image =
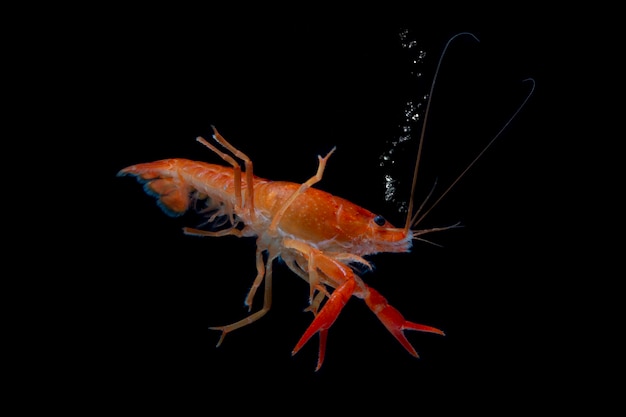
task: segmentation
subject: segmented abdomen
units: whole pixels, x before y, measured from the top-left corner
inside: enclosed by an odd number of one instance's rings
[[[234,172],[232,168],[208,163],[176,158],[134,165],[130,166],[119,171],[117,176],[130,175],[136,176],[138,181],[144,184],[144,190],[149,194],[157,198],[158,204],[167,215],[174,216],[179,216],[185,213],[190,207],[192,201],[209,198],[207,205],[203,210],[210,211],[220,210],[219,215],[232,215],[235,204]],[[242,193],[245,193],[245,175],[241,175]]]

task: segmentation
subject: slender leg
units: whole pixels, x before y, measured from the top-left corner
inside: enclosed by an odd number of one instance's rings
[[[285,212],[295,199],[313,185],[322,179],[326,163],[331,154],[335,151],[335,147],[324,157],[318,156],[319,162],[317,173],[298,188],[283,205],[273,218],[269,228],[269,234],[275,234],[276,230],[281,219]]]
[[[255,220],[254,201],[254,187],[253,164],[248,156],[231,145],[217,130],[213,125],[212,127],[214,133],[213,138],[219,143],[234,154],[237,157],[244,161],[245,165],[246,183],[246,199],[244,206],[248,211],[249,218],[253,221]]]
[[[183,232],[188,235],[202,236],[207,237],[219,237],[231,235],[238,237],[242,237],[242,233],[240,229],[233,228],[222,230],[211,232],[213,231],[207,231],[199,229],[184,227]]]
[[[248,311],[251,312],[253,300],[257,290],[263,280],[265,274],[265,270],[263,258],[263,251],[257,249],[256,257],[257,275],[249,292],[244,303],[248,307]]]
[[[234,171],[234,180],[236,204],[235,211],[247,210],[247,215],[251,222],[255,222],[254,197],[254,187],[253,164],[248,156],[233,146],[219,133],[215,127],[211,126],[214,132],[213,139],[229,151],[236,157],[244,161],[246,178],[245,183],[245,201],[243,201],[242,192],[241,168],[238,162],[231,156],[221,151],[201,137],[196,139],[209,148],[232,166]],[[217,345],[219,346],[227,333],[249,324],[264,316],[271,307],[272,265],[275,256],[268,256],[267,263],[263,263],[263,250],[257,250],[256,260],[257,270],[257,275],[244,303],[248,307],[248,311],[251,311],[254,297],[258,288],[265,278],[264,303],[262,309],[237,322],[223,326],[210,327],[210,329],[223,331]],[[211,232],[189,228],[184,229],[186,234],[205,236],[220,236],[233,235],[239,237],[243,236],[242,231],[234,227],[223,231]]]
[[[262,309],[250,315],[243,319],[228,325],[222,326],[208,327],[212,330],[218,330],[222,332],[221,336],[216,346],[220,346],[224,339],[226,334],[234,330],[238,329],[254,322],[262,317],[270,310],[272,298],[271,296],[272,282],[272,265],[274,258],[269,256],[263,272],[258,271],[257,279],[255,279],[255,284],[259,279],[260,275],[263,280],[263,273],[265,281],[264,297],[264,301]],[[263,270],[263,262],[259,265]],[[259,267],[258,262],[256,267]]]
[[[234,172],[234,176],[235,196],[236,200],[235,209],[240,210],[242,206],[241,185],[241,168],[239,164],[229,155],[221,151],[207,141],[202,137],[197,137],[197,141],[201,143],[207,147],[219,156],[233,167]]]
[[[255,218],[254,203],[254,187],[253,164],[248,156],[230,144],[217,130],[214,126],[211,126],[214,132],[213,139],[232,153],[236,157],[244,161],[245,166],[246,184],[246,200],[242,203],[242,194],[241,167],[233,157],[221,151],[200,136],[197,140],[210,149],[232,166],[234,170],[234,179],[236,203],[236,208],[239,209],[245,207],[253,222]]]

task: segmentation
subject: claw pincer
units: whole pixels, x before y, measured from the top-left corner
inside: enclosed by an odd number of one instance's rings
[[[414,330],[445,335],[445,333],[437,328],[408,321],[404,317],[396,308],[388,304],[387,300],[379,292],[369,286],[365,297],[365,301],[368,306],[376,315],[389,331],[402,345],[412,356],[419,357],[418,353],[410,343],[404,334],[404,330]]]

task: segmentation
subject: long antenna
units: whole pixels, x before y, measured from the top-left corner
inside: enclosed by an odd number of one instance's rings
[[[532,78],[528,78],[522,81],[523,82],[530,81],[532,84],[531,89],[526,97],[513,114],[502,127],[500,130],[482,150],[468,165],[457,177],[440,196],[418,219],[410,221],[413,227],[421,222],[426,216],[446,195],[466,173],[481,157],[502,133],[517,115],[521,110],[532,95],[535,88],[535,80]],[[417,214],[413,217],[417,217]]]
[[[421,130],[415,166],[412,180],[411,193],[408,206],[405,228],[407,233],[414,221],[414,218],[418,216],[419,210],[413,215],[412,215],[414,194],[417,181],[418,172],[423,146],[426,126],[433,94],[434,88],[441,64],[447,50],[452,41],[457,38],[464,35],[468,35],[474,38],[478,42],[480,42],[476,36],[469,32],[461,32],[451,37],[446,44],[443,49],[438,62],[430,89]],[[440,197],[431,207],[432,208],[439,201]],[[459,178],[457,178],[456,183]]]

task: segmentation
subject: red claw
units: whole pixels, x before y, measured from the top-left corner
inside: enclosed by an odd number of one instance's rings
[[[345,281],[342,285],[335,289],[326,303],[302,336],[292,351],[292,355],[295,355],[308,341],[315,333],[320,332],[320,348],[317,367],[316,370],[320,368],[324,358],[327,329],[329,329],[337,318],[343,308],[352,295],[354,291],[356,284],[354,280],[350,279]]]
[[[376,315],[389,331],[402,345],[409,353],[415,357],[419,357],[418,353],[405,336],[404,330],[414,330],[445,335],[443,331],[434,327],[407,321],[401,313],[395,308],[388,304],[387,300],[377,291],[372,288],[368,288],[368,293],[365,298],[365,301],[368,306]]]

